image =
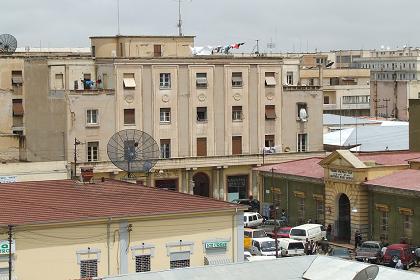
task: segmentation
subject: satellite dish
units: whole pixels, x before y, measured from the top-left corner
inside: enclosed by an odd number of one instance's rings
[[[330,62],[324,66],[327,68],[330,67],[334,64],[334,61],[332,61]]]
[[[107,151],[108,156],[115,166],[127,172],[129,178],[132,177],[132,172],[149,172],[159,159],[160,153],[158,145],[154,139],[148,134],[142,131],[134,129],[128,129],[117,132],[108,140]]]
[[[15,37],[9,34],[1,34],[0,37],[0,55],[1,53],[6,54],[11,54],[15,52],[17,47],[17,41]]]
[[[371,265],[362,270],[357,273],[353,280],[374,280],[377,276],[379,272],[379,267],[376,265]]]

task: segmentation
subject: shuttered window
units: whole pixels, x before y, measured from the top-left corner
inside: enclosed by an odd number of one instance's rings
[[[135,123],[135,109],[124,109],[124,124],[127,125],[134,125]]]
[[[12,108],[13,112],[13,116],[23,116],[24,112],[23,108],[22,99],[13,99],[12,104],[13,102],[13,106]]]
[[[240,136],[233,136],[232,139],[232,153],[233,155],[237,155],[242,154],[242,137]]]
[[[197,138],[197,156],[207,156],[207,138]]]
[[[276,119],[275,106],[276,105],[266,105],[265,108],[265,119],[267,120],[271,120]]]
[[[82,260],[80,263],[80,277],[83,279],[95,277],[97,277],[98,273],[97,274],[98,262],[95,258],[95,260]]]

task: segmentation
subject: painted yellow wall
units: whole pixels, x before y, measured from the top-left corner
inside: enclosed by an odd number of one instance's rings
[[[16,241],[15,272],[18,279],[23,280],[28,279],[32,280],[78,279],[80,275],[80,267],[77,262],[76,251],[81,250],[92,250],[99,249],[101,252],[98,264],[98,276],[108,276],[107,221],[102,222],[78,224],[65,224],[58,226],[41,226],[29,228],[16,228],[15,237]],[[233,262],[234,254],[233,245],[236,241],[237,235],[234,222],[234,212],[228,213],[222,213],[158,218],[151,217],[147,219],[127,221],[132,225],[127,252],[128,264],[128,272],[135,272],[135,260],[132,253],[131,247],[144,243],[155,245],[155,253],[151,260],[151,271],[169,269],[170,259],[167,246],[167,242],[193,242],[191,258],[191,266],[204,266],[203,240],[225,239],[229,240],[226,254]],[[109,246],[110,258],[110,275],[120,274],[119,266],[121,262],[119,254],[121,244],[119,240],[119,221],[112,221],[110,227]],[[185,250],[190,248],[177,246],[170,248],[172,252]],[[82,255],[82,259],[96,258],[96,254]],[[0,239],[4,241],[8,237],[3,234]]]

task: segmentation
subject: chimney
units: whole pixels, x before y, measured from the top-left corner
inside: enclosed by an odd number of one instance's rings
[[[81,167],[81,172],[82,182],[84,183],[88,182],[89,184],[93,176],[93,167]]]

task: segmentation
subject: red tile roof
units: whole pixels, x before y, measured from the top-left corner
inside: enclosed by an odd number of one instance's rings
[[[274,174],[280,174],[298,176],[309,177],[307,178],[323,179],[324,175],[324,170],[318,163],[324,158],[320,157],[313,157],[305,159],[298,160],[285,162],[273,165],[269,165],[256,168],[254,170],[270,172],[273,167],[274,169]]]
[[[376,162],[377,164],[386,165],[393,165],[408,164],[408,161],[412,159],[419,158],[420,156],[420,152],[419,152],[398,151],[400,152],[394,152],[372,153],[365,153],[355,154],[360,160],[364,161],[368,161],[372,160]]]
[[[213,211],[241,209],[241,206],[208,198],[176,192],[141,186],[120,181],[110,180],[93,184],[84,184],[70,180],[53,180],[49,181],[27,182],[4,184],[0,184],[0,192],[4,199],[0,207],[0,225],[16,225],[88,220],[89,219],[136,217],[153,215],[186,213],[209,212]]]
[[[406,170],[398,171],[396,173],[379,178],[367,181],[363,184],[370,185],[381,186],[390,188],[394,188],[406,190],[420,191],[420,170],[408,169]]]

